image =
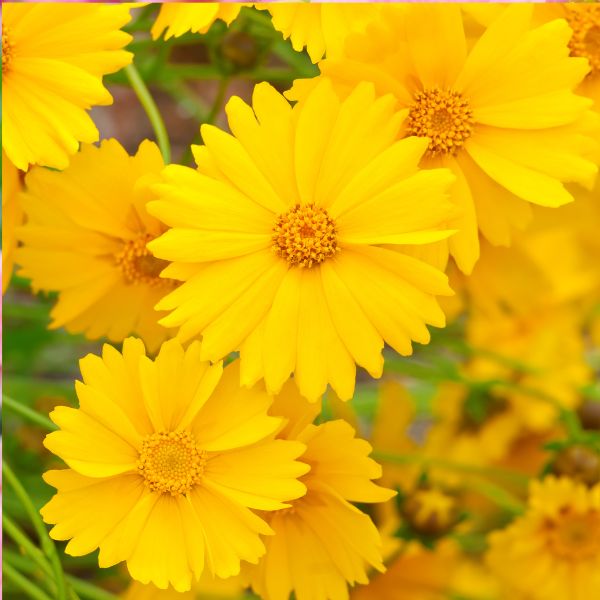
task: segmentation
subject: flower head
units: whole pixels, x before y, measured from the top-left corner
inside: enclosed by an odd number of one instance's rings
[[[65,171],[55,172],[39,168],[32,170],[26,177],[27,191],[20,197],[28,222],[17,234],[24,245],[15,252],[21,275],[31,278],[34,291],[55,291],[59,293],[57,302],[51,313],[53,328],[64,326],[70,333],[82,332],[93,339],[103,336],[118,342],[134,332],[143,338],[153,353],[172,332],[158,324],[159,314],[153,309],[157,301],[175,287],[175,282],[158,277],[168,263],[153,257],[145,245],[164,231],[164,226],[146,212],[146,204],[151,197],[145,184],[157,177],[164,164],[155,143],[143,142],[135,156],[129,156],[116,140],[105,140],[99,147],[85,146],[72,160],[71,164]]]
[[[258,565],[245,570],[255,590],[264,600],[287,600],[293,591],[297,600],[321,600],[348,598],[347,584],[367,583],[369,567],[384,571],[381,554],[381,540],[377,529],[369,517],[354,506],[350,502],[382,503],[396,495],[393,491],[380,487],[370,480],[381,477],[381,468],[369,455],[371,448],[367,442],[354,436],[354,431],[345,421],[336,420],[317,425],[311,423],[319,407],[300,398],[293,382],[289,382],[278,396],[271,410],[272,414],[281,414],[288,418],[286,428],[278,435],[284,439],[301,440],[307,447],[300,459],[312,468],[301,480],[307,487],[306,496],[292,502],[290,508],[272,513],[266,517],[276,535],[266,541],[267,553]]]
[[[112,103],[112,97],[102,84],[102,75],[116,71],[131,62],[132,55],[122,49],[132,38],[119,29],[130,20],[129,6],[113,6],[97,4],[81,4],[5,3],[3,9],[2,36],[3,148],[10,159],[20,170],[26,170],[31,163],[62,169],[68,165],[70,155],[77,152],[80,142],[93,143],[99,138],[98,130],[86,111],[95,105],[107,105]]]
[[[541,481],[534,481],[531,485],[529,504],[526,513],[505,529],[491,534],[489,538],[490,547],[486,560],[495,574],[516,592],[528,594],[537,600],[583,600],[600,595],[600,484],[590,489],[567,478],[557,478],[550,476]]]
[[[413,135],[429,141],[421,167],[449,167],[457,177],[451,191],[452,199],[462,211],[451,224],[459,232],[448,240],[449,249],[462,270],[469,273],[479,257],[479,234],[495,245],[509,245],[514,228],[524,228],[531,218],[530,203],[555,207],[572,201],[573,197],[562,183],[575,182],[591,185],[598,168],[588,157],[597,131],[597,121],[590,112],[591,100],[573,93],[590,69],[588,57],[573,50],[572,32],[565,20],[557,19],[537,27],[532,25],[533,6],[524,4],[501,7],[481,36],[472,43],[467,39],[459,6],[417,4],[400,7],[385,7],[380,20],[369,25],[366,33],[348,35],[343,55],[319,63],[322,75],[332,80],[338,93],[344,98],[359,82],[372,81],[379,95],[392,93],[403,116],[402,135]],[[289,95],[294,98],[303,97],[315,80],[299,80]]]
[[[205,146],[194,148],[199,171],[175,165],[164,169],[164,183],[154,187],[160,199],[150,204],[149,211],[172,229],[148,245],[155,256],[174,263],[162,274],[184,282],[156,307],[173,311],[161,323],[180,328],[178,336],[184,341],[202,335],[204,357],[215,361],[240,348],[243,384],[251,384],[264,376],[269,391],[277,392],[293,372],[303,396],[316,401],[329,382],[344,400],[352,396],[356,362],[378,378],[382,373],[384,340],[401,354],[411,354],[411,339],[426,344],[430,338],[425,324],[444,326],[443,314],[433,296],[451,294],[444,274],[410,255],[412,248],[450,236],[445,224],[454,211],[445,194],[453,178],[447,170],[418,171],[417,166],[429,142],[414,137],[396,142],[401,115],[395,114],[391,95],[375,100],[372,85],[359,86],[347,100],[340,102],[326,80],[303,102],[293,107],[267,83],[255,87],[252,109],[234,96],[226,107],[233,136],[207,125],[201,129]]]
[[[58,492],[42,510],[43,520],[54,525],[50,535],[55,539],[70,540],[65,551],[78,557],[100,548],[99,563],[102,568],[125,561],[133,579],[186,592],[206,568],[214,575],[225,578],[238,574],[241,560],[256,562],[265,551],[259,535],[271,535],[272,529],[250,509],[269,511],[285,508],[288,501],[304,495],[306,487],[296,479],[308,470],[307,466],[294,460],[304,451],[303,443],[273,439],[283,420],[266,414],[273,399],[261,388],[240,388],[237,362],[223,370],[221,362],[213,365],[200,360],[200,345],[197,341],[184,350],[175,339],[164,343],[155,361],[146,357],[142,341],[132,338],[125,339],[122,354],[105,344],[102,357],[90,355],[81,360],[83,380],[76,385],[80,408],[57,407],[50,416],[61,429],[46,436],[45,447],[65,460],[69,469],[46,472],[45,479]]]

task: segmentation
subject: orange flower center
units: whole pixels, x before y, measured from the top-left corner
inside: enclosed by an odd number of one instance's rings
[[[546,524],[548,531],[548,540],[551,551],[557,556],[562,559],[578,561],[600,555],[600,513],[593,511],[583,514],[575,514],[565,508],[559,517],[550,521]]]
[[[459,92],[448,90],[440,90],[438,87],[417,92],[409,109],[407,124],[408,135],[431,138],[427,153],[431,156],[436,156],[442,154],[455,154],[472,134],[473,128],[473,112],[468,103]]]
[[[149,435],[142,442],[138,464],[138,471],[144,479],[146,484],[152,491],[160,493],[169,493],[173,496],[186,494],[197,484],[201,481],[206,461],[206,451],[199,449],[192,434],[186,430],[176,432],[160,432]]]
[[[287,212],[279,216],[273,231],[273,248],[277,255],[285,259],[292,265],[309,268],[334,256],[339,250],[337,243],[335,223],[324,208],[311,204],[303,205],[297,204]]]
[[[152,286],[161,285],[173,285],[172,280],[162,278],[158,275],[171,263],[167,261],[154,257],[146,246],[154,237],[148,234],[144,234],[133,240],[126,241],[121,250],[115,257],[117,264],[120,268],[127,283],[134,284],[148,284]]]
[[[14,48],[10,41],[8,34],[8,29],[4,27],[2,29],[2,70],[3,74],[7,73],[9,70],[11,60],[12,60]]]
[[[568,22],[573,30],[573,34],[569,43],[573,55],[581,57],[587,58],[591,66],[594,73],[600,73],[600,6],[596,5],[575,6],[567,5],[565,7]]]

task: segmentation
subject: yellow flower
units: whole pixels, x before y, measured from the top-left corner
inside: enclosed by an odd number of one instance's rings
[[[326,53],[328,57],[337,56],[341,53],[345,40],[350,33],[364,31],[367,24],[377,17],[380,8],[375,4],[327,3],[304,4],[300,3],[260,3],[255,5],[257,9],[268,10],[271,15],[274,28],[283,33],[284,40],[290,38],[293,48],[297,51],[302,51],[305,47],[313,63],[317,63]]]
[[[131,62],[132,54],[121,50],[132,38],[119,29],[130,20],[129,8],[125,6],[106,6],[99,4],[83,4],[5,3],[3,7],[2,38],[2,86],[3,96],[2,143],[8,157],[20,170],[26,170],[31,163],[62,169],[69,164],[69,155],[76,153],[80,142],[92,143],[99,139],[98,130],[86,111],[95,105],[110,105],[113,97],[102,85],[102,76],[116,71]]]
[[[498,577],[509,585],[517,592],[526,593],[531,600],[587,600],[600,596],[600,484],[589,489],[566,478],[557,478],[550,476],[541,481],[532,482],[527,512],[502,531],[493,532],[489,537],[490,548],[487,557],[487,562]]]
[[[404,117],[402,135],[429,136],[428,152],[421,164],[425,167],[444,166],[450,168],[458,178],[452,189],[452,199],[462,211],[453,224],[460,231],[448,241],[450,251],[463,271],[470,272],[479,257],[479,232],[494,245],[509,245],[513,228],[524,228],[531,218],[531,203],[555,207],[573,201],[563,182],[579,182],[590,186],[598,168],[587,157],[597,131],[597,121],[589,110],[592,101],[572,93],[590,70],[586,58],[569,56],[570,28],[564,20],[554,20],[538,27],[531,27],[533,5],[519,4],[506,7],[473,45],[467,44],[459,5],[448,4],[415,4],[404,10],[388,7],[379,22],[370,26],[366,34],[349,37],[343,58],[323,61],[320,65],[323,76],[331,78],[340,94],[344,95],[360,81],[373,81],[379,94],[393,93]],[[315,80],[298,82],[290,95],[295,98],[304,96]]]
[[[419,171],[417,167],[428,141],[414,137],[396,142],[400,118],[393,110],[394,99],[390,96],[375,100],[372,85],[359,86],[347,100],[339,102],[328,81],[323,81],[305,101],[293,107],[267,83],[254,87],[253,109],[234,96],[226,107],[233,136],[207,125],[201,127],[205,146],[194,148],[198,171],[176,165],[164,169],[164,184],[155,186],[160,199],[148,205],[151,213],[173,228],[148,246],[157,257],[174,262],[162,275],[185,282],[156,306],[173,312],[160,322],[170,327],[178,326],[181,341],[203,335],[203,358],[218,360],[234,350],[241,349],[242,383],[248,386],[264,376],[269,391],[277,392],[293,371],[302,395],[315,401],[330,383],[344,401],[353,395],[356,362],[374,377],[381,377],[383,340],[403,355],[412,353],[411,340],[426,344],[430,338],[425,323],[443,327],[444,317],[433,295],[450,294],[445,274],[402,251],[403,245],[421,245],[447,238],[445,223],[453,209],[445,194],[453,176],[446,170]]]
[[[14,254],[17,246],[16,233],[16,229],[21,223],[23,218],[23,214],[18,196],[21,187],[20,172],[12,163],[8,158],[3,149],[2,154],[2,294],[7,290],[12,275],[14,264]]]
[[[198,33],[206,33],[215,21],[219,19],[229,25],[238,15],[243,6],[250,6],[250,4],[240,3],[215,3],[209,2],[201,4],[188,4],[182,3],[162,4],[157,18],[151,30],[152,38],[156,39],[164,33],[164,38],[179,37],[187,32]]]
[[[99,565],[104,568],[126,560],[131,577],[142,582],[186,592],[207,566],[211,574],[224,578],[239,574],[241,560],[256,562],[265,550],[259,534],[271,535],[271,528],[251,510],[272,511],[290,506],[284,502],[303,496],[307,488],[296,479],[309,469],[295,460],[306,448],[299,442],[273,439],[283,420],[266,414],[273,400],[261,388],[240,388],[237,361],[223,370],[221,362],[212,365],[200,359],[200,344],[194,341],[185,352],[175,339],[164,343],[155,362],[146,357],[142,341],[130,337],[124,341],[123,354],[106,344],[101,358],[91,354],[80,361],[83,381],[76,384],[80,408],[58,407],[50,415],[61,430],[47,435],[44,445],[63,459],[70,468],[46,472],[44,479],[59,491],[42,510],[44,521],[55,525],[51,531],[53,539],[70,540],[65,552],[78,557],[100,548]]]
[[[155,353],[162,341],[174,333],[157,323],[161,315],[154,310],[154,305],[175,286],[175,282],[157,277],[167,262],[153,258],[144,245],[165,231],[162,224],[146,212],[146,204],[151,197],[145,184],[156,179],[164,165],[158,148],[151,141],[142,143],[136,155],[131,158],[116,140],[106,140],[98,147],[85,145],[64,172],[54,172],[40,168],[33,169],[26,177],[27,192],[21,195],[21,202],[28,222],[17,235],[24,244],[15,252],[21,275],[31,278],[34,291],[59,291],[58,300],[51,312],[51,328],[65,327],[71,333],[85,333],[91,340],[104,336],[118,343],[133,332],[142,337],[150,350]]]
[[[266,541],[267,553],[258,566],[246,569],[254,589],[264,600],[287,600],[293,590],[296,600],[345,600],[348,596],[347,583],[368,583],[367,568],[372,567],[383,572],[380,535],[370,518],[349,502],[383,502],[394,496],[394,492],[378,486],[370,480],[381,477],[381,468],[369,455],[372,447],[363,440],[354,437],[354,431],[344,420],[336,420],[317,425],[310,424],[319,409],[319,404],[309,405],[299,396],[294,382],[288,382],[274,403],[271,412],[288,418],[287,425],[279,435],[285,439],[298,440],[306,445],[306,450],[299,460],[309,464],[311,469],[301,480],[307,487],[307,495],[291,503],[290,508],[272,513],[266,518],[275,535]]]
[[[205,570],[200,578],[200,582],[192,585],[192,589],[187,592],[180,593],[171,588],[164,590],[157,587],[151,584],[143,584],[139,582],[133,581],[124,594],[121,596],[123,600],[240,600],[243,590],[239,577],[230,577],[226,579],[219,579],[211,577]]]

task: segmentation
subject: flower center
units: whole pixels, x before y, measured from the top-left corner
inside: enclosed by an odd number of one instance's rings
[[[600,513],[593,511],[583,514],[573,514],[566,508],[558,519],[550,521],[547,525],[549,532],[549,546],[553,553],[560,558],[574,560],[581,560],[597,556],[600,552]]]
[[[180,431],[176,432],[160,432],[149,435],[142,442],[138,464],[138,471],[144,479],[146,484],[152,491],[160,493],[169,493],[173,496],[185,494],[201,481],[206,461],[206,451],[197,448],[196,443],[191,433],[187,431]]]
[[[136,284],[144,283],[152,286],[169,284],[167,285],[172,285],[173,281],[159,277],[160,273],[170,264],[168,261],[154,257],[145,245],[152,240],[153,236],[144,233],[134,240],[128,240],[123,246],[121,250],[115,257],[116,263],[120,268],[127,283]]]
[[[325,209],[311,204],[303,205],[297,204],[287,212],[279,216],[273,230],[273,250],[281,257],[288,261],[292,265],[309,268],[335,255],[339,250],[334,222]]]
[[[574,32],[569,43],[573,55],[581,57],[587,58],[591,66],[594,73],[600,72],[600,6],[595,5],[577,6],[570,5],[565,7],[568,22]]]
[[[13,54],[13,47],[9,39],[8,32],[8,28],[2,27],[2,72],[7,73],[9,69],[10,64]]]
[[[410,105],[407,121],[408,135],[431,138],[427,154],[434,156],[441,154],[455,154],[472,134],[473,128],[473,113],[468,103],[459,92],[433,88],[415,93],[414,102]]]

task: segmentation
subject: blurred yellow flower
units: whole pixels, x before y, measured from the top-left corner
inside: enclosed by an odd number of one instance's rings
[[[505,7],[473,45],[467,44],[460,7],[452,4],[430,4],[422,3],[400,10],[395,7],[386,7],[379,22],[370,25],[366,34],[349,36],[342,58],[323,61],[320,65],[322,76],[332,80],[339,94],[346,95],[360,81],[373,81],[378,94],[392,93],[404,118],[402,135],[418,135],[428,140],[428,151],[420,166],[450,168],[458,178],[452,189],[452,198],[462,212],[451,224],[459,232],[448,241],[450,251],[463,271],[469,273],[479,257],[479,232],[494,245],[509,245],[513,228],[525,228],[531,217],[531,203],[555,207],[572,201],[572,194],[563,186],[564,181],[592,185],[598,167],[587,157],[598,133],[598,120],[592,117],[590,99],[572,93],[590,70],[586,58],[569,56],[570,29],[565,21],[558,19],[537,27],[531,25],[533,5],[516,4]],[[289,94],[294,98],[303,97],[316,80],[299,80]]]
[[[178,336],[183,341],[202,335],[204,358],[217,361],[232,351],[241,349],[242,383],[250,385],[264,376],[268,390],[276,393],[293,372],[303,396],[316,401],[329,382],[343,401],[353,396],[356,362],[376,378],[382,375],[384,341],[404,356],[412,352],[411,339],[426,344],[430,338],[426,324],[442,327],[445,320],[434,296],[451,294],[445,274],[402,251],[402,246],[417,246],[444,239],[451,234],[444,226],[453,209],[445,194],[454,177],[445,169],[421,171],[417,167],[428,141],[414,137],[396,141],[401,116],[394,113],[392,96],[376,99],[372,85],[360,85],[344,102],[339,102],[329,82],[323,81],[306,100],[293,107],[267,83],[255,86],[252,109],[235,96],[226,107],[233,136],[207,125],[201,127],[205,146],[194,148],[198,171],[176,165],[165,168],[164,183],[154,187],[160,199],[148,205],[151,213],[173,228],[148,246],[157,257],[174,262],[162,275],[185,282],[156,306],[173,312],[160,323],[180,328]]]
[[[487,562],[494,573],[515,593],[525,593],[530,600],[588,600],[600,596],[600,485],[590,488],[567,479],[550,476],[541,481],[532,481],[527,512],[503,530],[494,532],[489,537],[490,547],[487,556]]]
[[[2,26],[2,91],[3,95],[2,140],[3,148],[12,162],[20,169],[26,171],[31,163],[62,169],[68,166],[70,155],[77,152],[80,142],[93,143],[99,138],[98,130],[86,111],[95,105],[108,105],[112,103],[112,97],[102,84],[103,75],[114,72],[131,62],[132,55],[122,50],[132,37],[119,29],[130,20],[129,6],[93,4],[41,3],[3,3]]]
[[[341,54],[346,38],[350,33],[365,31],[366,25],[377,18],[379,10],[378,4],[360,3],[272,3],[255,3],[256,8],[270,11],[274,28],[282,32],[284,39],[290,39],[294,50],[302,51],[305,47],[313,63],[317,63],[326,54],[328,58]]]
[[[240,388],[237,361],[223,370],[221,362],[212,365],[200,359],[200,343],[194,342],[184,351],[175,339],[164,343],[155,362],[146,357],[142,341],[130,337],[124,341],[123,354],[105,344],[102,357],[90,354],[80,361],[83,381],[76,384],[80,408],[57,407],[50,416],[60,429],[46,436],[44,445],[68,464],[69,469],[48,471],[43,478],[59,491],[41,511],[44,521],[54,525],[50,533],[54,539],[69,540],[65,552],[78,557],[100,548],[99,563],[103,568],[125,561],[133,579],[182,592],[190,589],[193,579],[198,580],[206,567],[211,574],[224,578],[239,574],[241,560],[255,563],[266,550],[259,536],[272,534],[271,528],[251,510],[272,511],[290,506],[286,502],[303,496],[307,489],[297,478],[307,472],[308,465],[294,461],[306,448],[301,442],[273,439],[284,421],[267,413],[273,399],[261,388]]]
[[[345,600],[348,596],[347,584],[364,583],[368,582],[368,568],[383,571],[380,534],[370,518],[349,502],[373,503],[384,502],[394,496],[394,492],[374,484],[371,480],[381,478],[381,467],[369,457],[371,446],[365,441],[355,437],[355,431],[344,420],[336,420],[316,425],[311,424],[319,409],[319,404],[309,404],[299,396],[295,384],[289,381],[275,400],[270,413],[284,416],[289,420],[278,436],[285,439],[298,440],[306,445],[306,450],[300,459],[310,465],[311,470],[300,479],[307,487],[306,496],[292,502],[290,508],[272,513],[265,517],[276,535],[266,540],[267,553],[257,566],[248,568],[247,572],[253,588],[264,600],[288,600],[292,591],[296,600]]]
[[[242,7],[252,5],[245,3],[218,3],[209,2],[200,4],[172,3],[161,4],[159,14],[151,30],[152,38],[156,39],[164,33],[164,38],[178,37],[188,32],[197,33],[206,33],[213,23],[217,20],[221,20],[229,25],[239,14]]]
[[[10,282],[14,266],[14,254],[17,246],[16,231],[17,227],[21,224],[23,217],[23,212],[20,205],[19,196],[19,192],[22,186],[19,171],[8,158],[2,149],[2,294],[6,291]]]
[[[159,278],[159,273],[168,263],[154,258],[146,248],[146,243],[166,230],[161,223],[146,212],[146,204],[151,197],[146,184],[156,179],[164,165],[157,145],[147,141],[141,144],[136,155],[131,158],[116,140],[104,140],[100,146],[84,146],[65,171],[59,173],[37,167],[26,176],[26,192],[19,197],[28,222],[17,233],[23,244],[15,253],[21,276],[29,277],[34,291],[58,291],[58,299],[51,313],[51,328],[65,327],[71,333],[84,333],[91,340],[104,336],[118,343],[133,332],[142,337],[150,352],[156,352],[163,341],[175,333],[157,323],[161,315],[154,310],[154,305],[169,291],[175,287],[175,282]]]

